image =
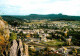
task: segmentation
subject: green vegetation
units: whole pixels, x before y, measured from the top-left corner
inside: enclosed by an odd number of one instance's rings
[[[17,37],[16,33],[13,33],[13,31],[10,35],[10,41],[14,41],[13,40],[17,39]]]
[[[29,15],[25,15],[27,16],[21,15],[9,15],[11,16],[7,15],[2,15],[3,19],[9,23],[10,24],[14,26],[17,26],[23,24],[23,22],[27,22],[28,25],[28,23],[32,24],[31,21],[32,20],[40,20],[47,19],[49,21],[64,21],[62,20],[67,21],[79,21],[80,19],[80,17],[78,16],[70,16],[59,14],[55,14],[41,15],[35,14],[31,14]],[[29,21],[26,21],[27,19]],[[25,18],[26,20],[24,20]],[[33,23],[35,23],[34,21]],[[36,23],[38,23],[37,21]],[[41,23],[40,21],[39,23]]]
[[[57,54],[53,51],[49,50],[51,49],[47,47],[43,49],[40,49],[40,51],[34,51],[34,49],[31,50],[29,47],[29,55],[32,56],[62,56],[58,54]]]
[[[62,44],[66,43],[55,39],[54,40],[46,42],[45,43],[45,44],[53,46],[64,45]]]
[[[73,44],[76,45],[80,45],[80,32],[76,31],[69,31],[68,35],[69,35],[73,36],[72,41]]]

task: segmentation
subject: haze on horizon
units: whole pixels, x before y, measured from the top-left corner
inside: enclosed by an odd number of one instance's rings
[[[80,0],[0,0],[0,15],[22,15],[35,14],[56,14],[61,13],[67,15],[69,15],[80,16]]]

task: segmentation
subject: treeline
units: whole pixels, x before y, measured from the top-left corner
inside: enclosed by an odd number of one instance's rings
[[[32,14],[28,15],[2,15],[2,18],[10,24],[12,25],[16,24],[15,25],[21,24],[26,21],[23,19],[32,20],[41,20],[46,19],[52,21],[80,21],[80,16],[71,16],[59,14],[53,14],[43,15],[35,14]]]
[[[8,16],[10,15],[7,16],[6,14],[5,16],[1,16],[4,20],[8,22],[8,24],[10,24],[14,26],[20,25],[24,22],[21,18],[17,18],[13,16]]]
[[[35,14],[32,14],[28,15],[12,15],[2,16],[4,20],[17,20],[15,19],[19,20],[28,19],[28,20],[33,19],[31,20],[36,20],[49,19],[55,21],[53,20],[58,21],[62,20],[69,21],[75,21],[80,20],[80,16],[71,16],[59,14],[53,14],[43,15]]]
[[[50,19],[52,21],[58,21],[62,20],[69,21],[76,21],[80,20],[80,16],[71,16],[59,14],[54,14],[42,15],[35,14],[31,14],[31,15],[26,16],[26,19],[39,19],[37,20],[46,19]],[[23,18],[25,18],[24,16]]]

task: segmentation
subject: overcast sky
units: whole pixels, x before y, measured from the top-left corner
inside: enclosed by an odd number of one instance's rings
[[[60,13],[68,15],[71,15],[80,16],[80,0],[0,0],[0,15],[4,15],[2,14],[7,15],[22,15],[35,14],[56,14]]]

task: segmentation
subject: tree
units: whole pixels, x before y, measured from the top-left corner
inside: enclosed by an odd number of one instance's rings
[[[10,39],[11,41],[17,39],[17,34],[12,32],[10,35]]]

